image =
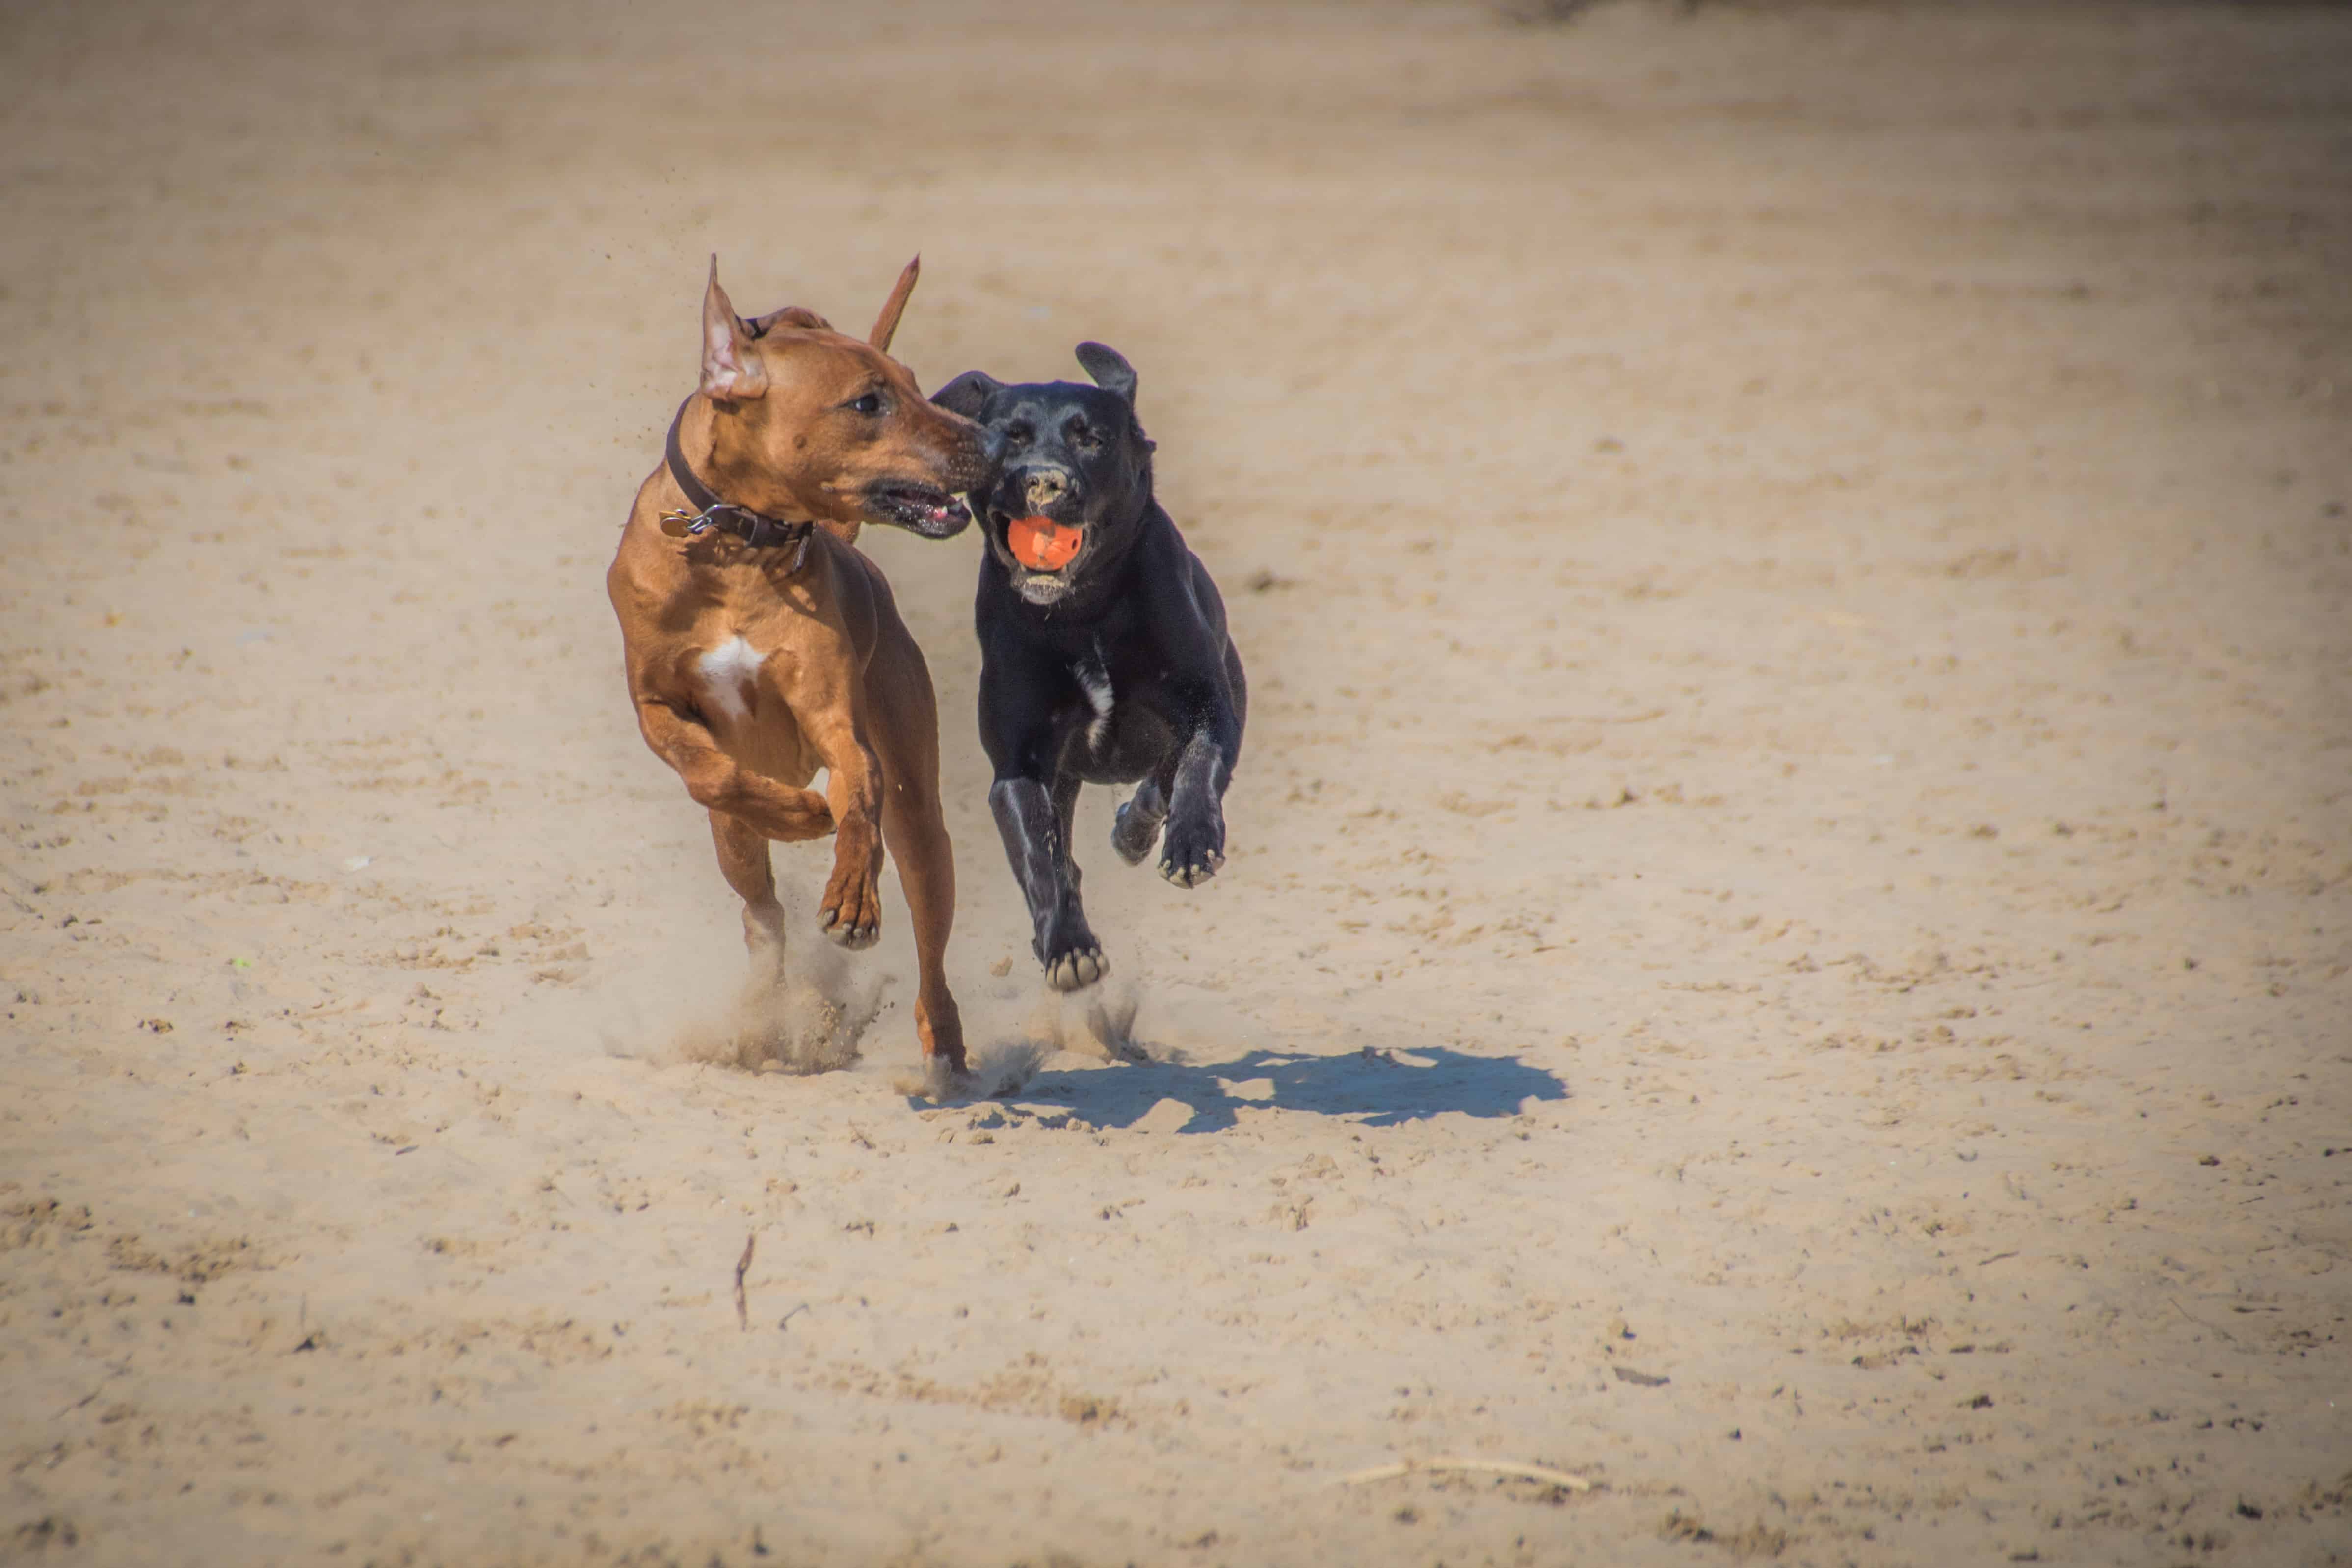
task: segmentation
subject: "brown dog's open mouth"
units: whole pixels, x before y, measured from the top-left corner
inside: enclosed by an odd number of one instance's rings
[[[903,527],[932,540],[948,538],[960,531],[971,521],[971,513],[961,498],[930,486],[896,483],[873,487],[866,492],[865,500],[869,513],[881,521]]]

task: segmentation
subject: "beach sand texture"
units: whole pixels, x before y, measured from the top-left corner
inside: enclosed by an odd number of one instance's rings
[[[1095,1564],[2339,1563],[2352,1555],[2352,12],[2275,6],[1597,6],[1559,26],[1444,5],[327,7],[20,3],[0,18],[0,1559],[39,1563]],[[737,919],[697,809],[634,732],[602,574],[693,366],[707,256],[747,311],[800,302],[860,329],[917,250],[926,268],[896,348],[921,379],[1076,377],[1073,344],[1099,338],[1136,363],[1164,501],[1223,587],[1254,692],[1223,875],[1190,894],[1111,856],[1108,790],[1083,804],[1078,850],[1113,977],[1085,1000],[1045,998],[985,802],[969,616],[977,544],[866,532],[934,671],[962,903],[949,964],[993,1100],[912,1097],[911,956],[894,875],[878,950],[834,963],[808,913],[830,847],[779,847],[802,969],[782,996],[742,1000]],[[1480,1470],[1361,1471],[1452,1458],[1543,1467],[1592,1485]]]

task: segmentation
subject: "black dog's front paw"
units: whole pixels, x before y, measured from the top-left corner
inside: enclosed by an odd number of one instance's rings
[[[1094,984],[1108,973],[1109,964],[1091,934],[1080,931],[1078,940],[1056,952],[1049,952],[1043,961],[1047,984],[1056,991],[1068,992],[1079,990]]]
[[[1172,883],[1189,889],[1208,881],[1225,862],[1223,823],[1213,816],[1172,816],[1167,826],[1160,868],[1161,875]]]

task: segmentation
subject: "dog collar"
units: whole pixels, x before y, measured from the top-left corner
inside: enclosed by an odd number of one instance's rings
[[[680,428],[690,396],[674,417],[667,436],[666,460],[669,474],[695,510],[673,510],[659,515],[664,532],[677,538],[697,537],[714,527],[731,534],[756,549],[792,544],[796,549],[789,569],[796,573],[804,563],[809,540],[815,525],[811,521],[784,521],[723,500],[696,476],[681,447]]]

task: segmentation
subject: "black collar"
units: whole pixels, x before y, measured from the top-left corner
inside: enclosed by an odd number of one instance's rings
[[[691,395],[674,416],[667,437],[667,468],[693,510],[676,510],[662,513],[659,520],[664,532],[675,538],[695,537],[714,527],[734,535],[754,548],[792,545],[796,550],[789,568],[795,573],[803,565],[814,522],[783,521],[721,500],[696,476],[680,446],[680,427],[686,409],[691,403]]]

